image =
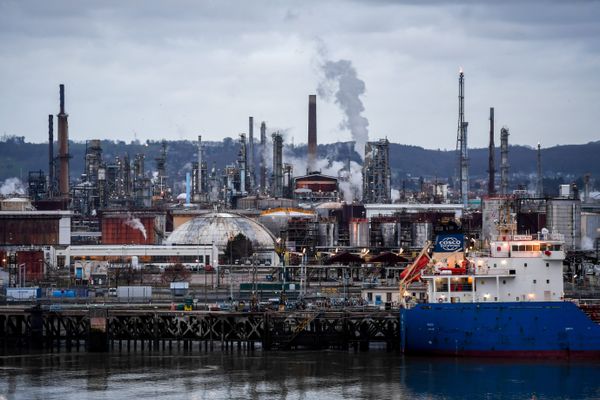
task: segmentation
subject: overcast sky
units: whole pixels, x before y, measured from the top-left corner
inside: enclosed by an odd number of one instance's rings
[[[495,107],[498,145],[500,126],[509,126],[511,144],[552,146],[557,144],[584,143],[600,139],[600,1],[497,1],[484,3],[477,1],[269,1],[265,0],[239,1],[16,1],[0,0],[0,134],[16,134],[36,143],[47,140],[47,114],[58,112],[58,84],[65,83],[71,139],[194,139],[199,134],[210,141],[248,131],[248,115],[267,122],[268,128],[286,130],[286,139],[306,143],[308,95],[315,92],[324,75],[321,67],[328,61],[349,60],[367,89],[361,97],[369,124],[369,139],[387,138],[394,142],[433,148],[455,149],[457,118],[457,81],[459,66],[465,68],[466,118],[469,123],[469,147],[487,147],[489,106]],[[351,140],[349,130],[339,127],[345,117],[333,98],[318,100],[318,142]]]

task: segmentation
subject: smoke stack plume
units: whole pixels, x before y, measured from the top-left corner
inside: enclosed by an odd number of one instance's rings
[[[358,78],[356,71],[350,60],[339,60],[335,62],[331,61],[327,61],[321,66],[324,73],[324,79],[319,85],[317,92],[323,98],[328,99],[335,95],[335,102],[340,108],[344,114],[344,119],[339,126],[343,129],[348,129],[355,143],[354,147],[359,156],[363,159],[365,146],[369,138],[369,134],[368,130],[369,122],[367,118],[362,115],[365,109],[360,97],[365,94],[366,88],[365,82]]]
[[[59,151],[60,169],[59,184],[60,196],[64,198],[69,198],[69,160],[68,125],[68,114],[65,113],[64,85],[60,83],[60,113],[57,115],[58,119],[58,133]]]
[[[309,95],[308,120],[308,169],[307,173],[309,173],[316,170],[315,162],[317,157],[317,134],[316,111],[316,95]]]

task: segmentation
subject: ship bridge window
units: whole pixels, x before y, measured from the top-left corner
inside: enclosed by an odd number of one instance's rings
[[[519,245],[518,247],[519,249],[517,250],[522,251],[526,251],[526,246],[524,245]]]
[[[519,251],[519,246],[517,245],[513,245],[512,247],[512,251]]]
[[[525,248],[526,246],[526,251],[530,252],[533,251],[533,246],[531,245],[526,245]]]
[[[547,244],[545,243],[541,243],[540,246],[540,251],[546,251],[547,249]]]
[[[552,250],[556,251],[560,251],[562,250],[562,246],[557,244],[553,244],[555,245],[552,245]]]
[[[540,251],[540,246],[539,244],[535,244],[534,246],[533,244],[533,251]]]

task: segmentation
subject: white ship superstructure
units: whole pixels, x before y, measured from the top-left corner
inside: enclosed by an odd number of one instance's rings
[[[555,233],[544,233],[537,235],[499,235],[490,242],[490,252],[486,255],[473,252],[465,256],[463,252],[457,253],[433,253],[428,267],[423,271],[422,278],[428,285],[428,298],[430,303],[503,302],[560,301],[563,297],[563,261],[565,257],[563,236]]]

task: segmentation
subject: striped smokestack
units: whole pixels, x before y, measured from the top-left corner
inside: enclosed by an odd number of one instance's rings
[[[60,196],[68,199],[70,190],[69,187],[69,161],[68,124],[68,116],[65,112],[65,102],[64,85],[60,83],[60,113],[57,115],[58,119],[58,126],[59,164],[60,171],[59,180],[59,186]]]
[[[309,95],[308,123],[308,172],[312,172],[316,169],[317,147],[317,135],[316,112],[316,95]]]

